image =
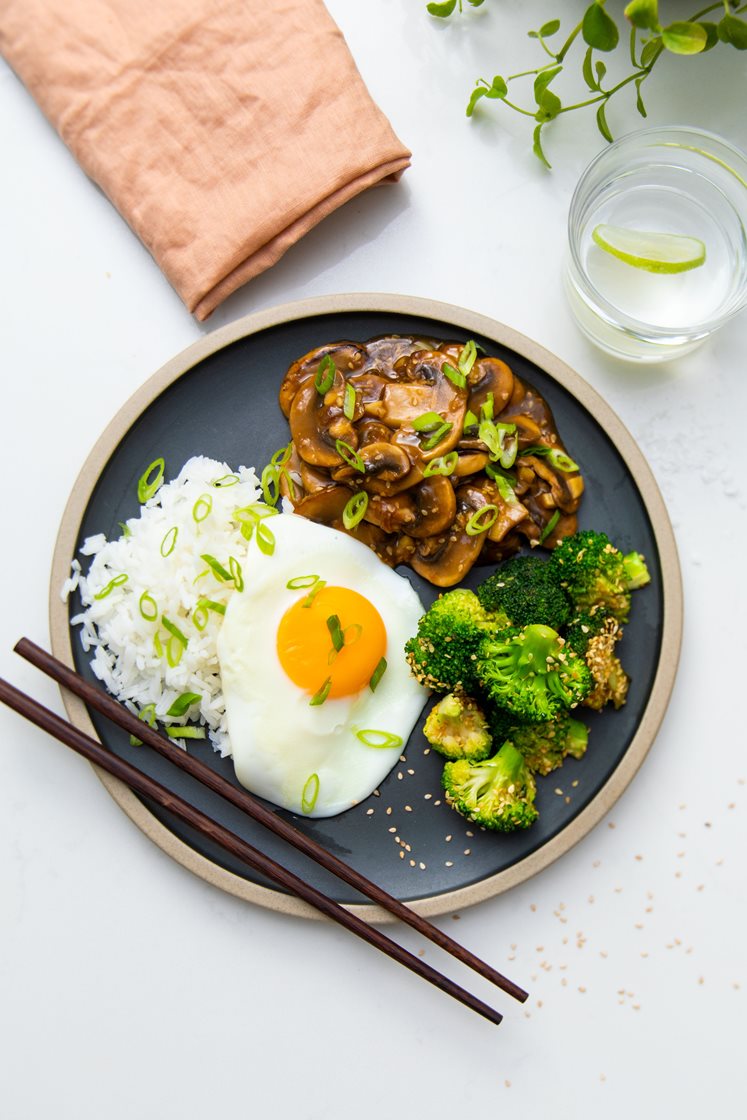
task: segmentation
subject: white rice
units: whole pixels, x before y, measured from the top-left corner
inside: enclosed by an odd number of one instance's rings
[[[84,650],[93,652],[91,669],[107,690],[138,714],[148,705],[154,705],[156,718],[171,725],[199,722],[205,726],[215,749],[223,755],[231,754],[215,643],[223,615],[211,609],[198,611],[198,620],[208,619],[202,631],[195,624],[193,613],[201,598],[225,605],[235,590],[234,582],[220,580],[200,556],[209,553],[227,570],[231,556],[243,566],[247,547],[234,511],[263,500],[254,469],[242,467],[233,472],[227,464],[196,456],[185,464],[176,479],[162,486],[134,518],[128,520],[126,534],[109,542],[102,533],[85,539],[80,554],[94,557],[86,574],[77,558],[72,563],[72,573],[62,590],[63,599],[78,588],[84,609],[70,621],[81,628],[80,637]],[[196,692],[201,698],[179,719],[166,714],[181,693]],[[186,648],[163,627],[164,615],[188,639]],[[197,522],[192,511],[200,500],[213,502],[209,514]],[[171,653],[182,653],[177,665],[170,665],[165,652],[171,637]],[[144,600],[146,613],[158,613],[153,622],[144,618],[139,605],[144,592],[151,598]],[[171,539],[168,535],[176,525],[178,531],[174,551],[163,557]],[[114,578],[124,574],[128,579],[98,599]],[[239,479],[235,484],[215,486],[215,481],[232,475]],[[197,506],[198,518],[205,511],[206,504]]]

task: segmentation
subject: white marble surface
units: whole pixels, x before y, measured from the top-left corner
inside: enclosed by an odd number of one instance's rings
[[[4,574],[0,673],[61,711],[57,691],[10,652],[20,634],[46,642],[49,566],[57,525],[80,466],[111,415],[154,370],[204,332],[256,309],[306,296],[344,291],[393,291],[442,299],[491,315],[536,339],[576,368],[614,407],[647,456],[669,507],[681,554],[686,606],[684,649],[672,703],[651,755],[612,813],[567,855],[521,888],[439,921],[477,951],[530,987],[525,1009],[498,995],[506,1020],[496,1030],[328,923],[299,921],[236,901],[189,875],[143,837],[116,807],[87,766],[6,711],[0,712],[0,1101],[7,1120],[110,1120],[218,1116],[378,1117],[396,1111],[438,1117],[489,1112],[574,1119],[738,1112],[744,1092],[747,761],[740,711],[744,604],[745,488],[743,472],[745,314],[685,361],[661,368],[632,368],[597,354],[570,321],[558,281],[565,217],[574,181],[601,143],[591,119],[565,119],[546,137],[555,170],[549,176],[529,152],[530,122],[497,108],[468,123],[463,110],[474,77],[532,66],[534,48],[524,31],[563,9],[569,19],[584,6],[493,0],[446,27],[429,20],[421,0],[328,0],[371,90],[414,156],[399,186],[368,192],[328,219],[269,272],[232,297],[204,328],[192,320],[135,237],[75,163],[13,74],[0,64],[0,127],[2,222],[2,563]],[[691,63],[665,59],[651,85],[649,123],[700,124],[747,148],[743,93],[747,56],[722,49]],[[464,978],[438,951],[406,932],[401,939],[430,962]],[[609,113],[617,133],[640,125],[630,96]]]

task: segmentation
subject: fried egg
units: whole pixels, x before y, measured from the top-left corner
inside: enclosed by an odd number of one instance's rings
[[[368,547],[345,534],[294,514],[281,514],[264,523],[274,536],[274,551],[268,556],[252,539],[243,565],[244,589],[230,598],[218,640],[218,653],[231,749],[237,780],[250,791],[294,813],[312,817],[334,816],[367,798],[397,762],[428,695],[411,675],[404,656],[405,641],[415,632],[424,608],[409,582],[382,563]]]

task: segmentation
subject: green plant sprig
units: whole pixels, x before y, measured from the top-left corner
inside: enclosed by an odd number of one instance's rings
[[[562,21],[553,18],[527,34],[535,39],[550,61],[540,66],[505,77],[497,75],[490,81],[479,78],[467,104],[466,115],[470,118],[481,98],[502,101],[507,107],[534,120],[533,151],[546,167],[551,167],[542,147],[543,128],[563,114],[596,106],[596,122],[601,135],[610,143],[614,139],[607,120],[607,107],[611,99],[628,85],[635,85],[637,111],[645,118],[647,113],[642,94],[643,83],[649,78],[658,60],[666,52],[684,56],[704,53],[721,43],[747,51],[747,20],[740,18],[747,5],[736,0],[719,0],[704,7],[685,20],[677,20],[664,25],[660,24],[658,0],[629,0],[622,13],[630,26],[628,39],[631,72],[613,85],[606,87],[607,65],[598,53],[610,54],[620,47],[621,37],[617,22],[607,9],[607,0],[594,0],[557,50],[549,43],[560,31]],[[566,57],[579,38],[586,46],[581,67],[582,76],[591,96],[565,105],[551,85],[564,70]],[[533,103],[528,107],[509,98],[509,85],[525,78],[533,78]],[[427,4],[428,13],[440,18],[448,18],[457,9],[462,12],[462,0]],[[717,12],[723,13],[718,21],[706,18]],[[485,0],[467,0],[475,8]]]

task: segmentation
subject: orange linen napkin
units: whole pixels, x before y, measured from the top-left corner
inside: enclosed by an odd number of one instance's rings
[[[341,34],[321,0],[0,0],[0,49],[91,179],[99,184],[154,257],[191,312],[203,320],[233,291],[277,261],[292,244],[333,210],[375,182],[398,179],[411,157],[370,97]]]

